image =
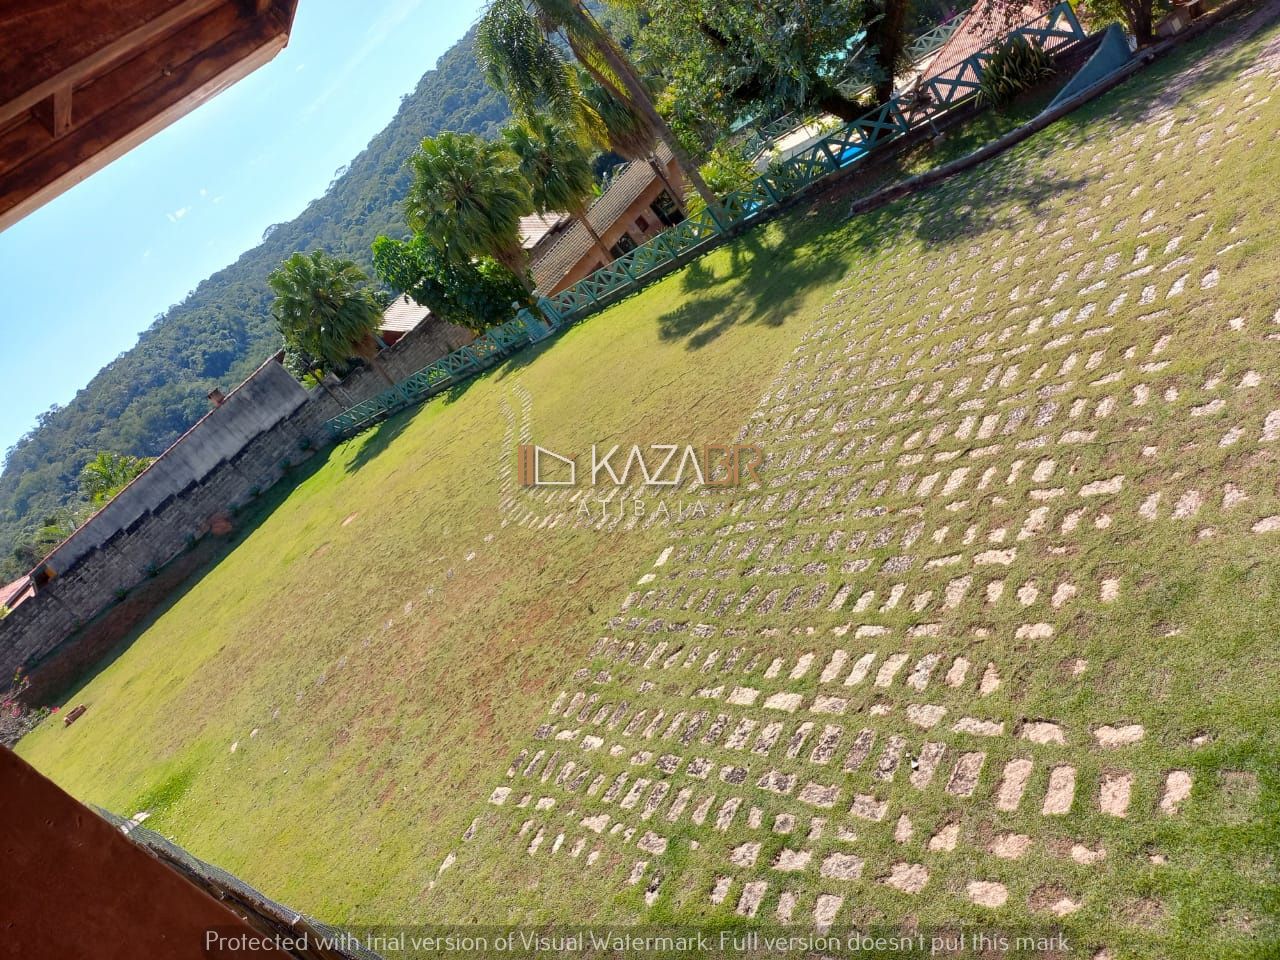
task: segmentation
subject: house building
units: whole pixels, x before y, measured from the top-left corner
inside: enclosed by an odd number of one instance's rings
[[[29,574],[24,576],[10,583],[0,586],[0,608],[11,611],[35,593],[35,586]]]
[[[588,210],[588,219],[614,260],[683,219],[681,197],[683,181],[674,158],[665,146],[660,146],[656,159],[651,163],[636,161],[619,168]],[[532,273],[538,292],[546,297],[568,287],[606,264],[607,259],[583,225],[566,217],[567,222],[547,229],[532,247]]]
[[[383,313],[378,335],[386,346],[392,346],[410,332],[427,320],[431,315],[430,309],[418,303],[407,294],[402,294],[393,300]]]
[[[520,222],[520,233],[523,248],[529,252],[530,260],[536,260],[546,252],[572,224],[572,218],[567,213],[551,212],[546,214],[535,213],[522,218]]]

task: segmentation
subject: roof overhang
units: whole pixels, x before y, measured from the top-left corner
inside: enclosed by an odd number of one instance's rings
[[[287,43],[298,0],[11,0],[0,7],[0,191],[0,230],[11,224],[112,161],[274,57]]]

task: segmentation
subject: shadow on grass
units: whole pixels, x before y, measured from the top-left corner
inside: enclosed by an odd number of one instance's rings
[[[198,583],[249,536],[285,501],[295,488],[307,480],[325,465],[328,458],[322,451],[309,458],[250,504],[236,513],[236,526],[230,534],[220,537],[210,534],[196,543],[189,551],[169,563],[173,564],[189,558],[194,551],[202,554],[195,566],[172,586],[163,597],[132,623],[118,640],[101,639],[93,646],[99,649],[110,643],[96,658],[91,653],[81,668],[74,659],[67,669],[75,678],[50,687],[43,698],[46,702],[70,702],[75,700],[90,683],[119,659],[144,632],[185,597]],[[77,646],[96,630],[111,629],[103,624],[119,612],[120,604],[114,604],[101,611],[80,628],[65,638],[30,668],[38,672],[41,662],[48,662],[61,651]],[[146,580],[132,588],[131,595],[143,592],[154,581]],[[166,570],[162,567],[156,579],[163,579]]]
[[[801,214],[792,214],[765,228],[757,228],[727,244],[719,250],[688,265],[677,276],[686,301],[658,318],[661,338],[670,341],[683,341],[691,351],[707,346],[731,328],[749,323],[776,327],[786,322],[810,287],[836,279],[846,269],[837,244],[819,226]]]
[[[727,268],[713,257],[693,262],[678,275],[686,301],[658,319],[664,340],[685,340],[690,349],[702,348],[734,326],[753,323],[775,326],[785,322],[809,288],[834,281],[851,267],[852,252],[871,253],[911,233],[927,245],[944,244],[1003,225],[1010,204],[1034,211],[1053,197],[1081,189],[1091,178],[1046,176],[1036,167],[1041,157],[1023,152],[996,158],[973,173],[856,218],[852,225],[840,215],[824,195],[774,220],[769,232],[758,228],[721,248],[730,258]],[[1016,105],[1014,116],[980,116],[947,137],[931,166],[970,152],[1036,112],[1054,93],[1046,89]],[[910,153],[870,172],[866,183],[838,191],[841,199],[909,176],[908,167],[920,158]]]
[[[415,403],[380,422],[347,442],[363,442],[356,454],[345,466],[345,473],[354,474],[373,461],[390,446],[406,429],[414,417],[430,404],[450,405],[459,401],[475,383],[488,376],[504,363],[481,371],[475,375],[452,385],[424,401]]]

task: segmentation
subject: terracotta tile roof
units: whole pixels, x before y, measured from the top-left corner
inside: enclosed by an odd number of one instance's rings
[[[588,212],[588,219],[599,234],[603,235],[621,216],[655,181],[656,175],[648,162],[636,161],[628,164],[615,175],[604,192],[594,201]],[[532,265],[533,278],[539,291],[547,293],[589,253],[594,243],[584,227],[575,220],[546,252],[537,257]],[[672,155],[665,146],[660,145],[657,155],[660,163],[669,164]]]
[[[10,583],[0,586],[0,605],[11,609],[15,607],[34,593],[34,587],[28,574]]]
[[[963,23],[937,52],[923,72],[926,78],[937,76],[1005,35],[1015,27],[1029,22],[1046,13],[1052,4],[1049,0],[1031,0],[1020,5],[1002,0],[978,0],[965,15]]]
[[[406,333],[414,329],[430,315],[429,308],[419,304],[406,294],[402,294],[395,299],[383,313],[380,329],[382,333]]]
[[[522,218],[520,222],[520,234],[524,249],[530,250],[535,248],[550,234],[570,220],[569,214],[558,212],[552,212],[545,214],[535,213]]]

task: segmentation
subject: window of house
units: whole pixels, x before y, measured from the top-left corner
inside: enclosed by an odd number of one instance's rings
[[[624,232],[618,239],[614,246],[609,249],[615,259],[624,255],[636,247],[636,243],[629,233]]]
[[[654,200],[650,205],[650,209],[665,226],[675,226],[685,218],[668,191],[664,189]]]

